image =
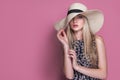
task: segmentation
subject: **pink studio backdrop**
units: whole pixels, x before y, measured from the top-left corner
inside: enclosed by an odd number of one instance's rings
[[[61,45],[57,39],[56,36],[56,32],[54,29],[54,23],[58,20],[62,18],[66,15],[66,11],[69,5],[74,2],[81,2],[87,5],[89,9],[98,9],[102,10],[105,16],[105,21],[103,27],[100,32],[97,33],[102,36],[103,36],[104,40],[105,40],[107,56],[108,66],[108,76],[107,80],[120,80],[119,73],[120,75],[119,70],[120,66],[119,62],[120,58],[120,52],[119,47],[120,43],[120,39],[118,35],[120,34],[120,24],[119,20],[120,18],[119,13],[120,15],[119,6],[120,8],[119,2],[120,4],[119,0],[0,0],[0,80],[64,80],[63,74],[62,73],[63,55]]]

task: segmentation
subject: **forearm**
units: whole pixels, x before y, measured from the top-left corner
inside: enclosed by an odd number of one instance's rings
[[[79,72],[83,73],[84,74],[95,78],[104,79],[106,78],[106,71],[102,69],[94,69],[81,66],[77,66],[76,70]]]
[[[73,78],[73,68],[71,62],[71,60],[68,54],[68,48],[64,47],[64,71],[66,78],[71,79]]]

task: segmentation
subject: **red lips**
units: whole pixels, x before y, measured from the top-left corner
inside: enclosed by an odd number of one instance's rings
[[[78,27],[78,25],[74,24],[73,27]]]

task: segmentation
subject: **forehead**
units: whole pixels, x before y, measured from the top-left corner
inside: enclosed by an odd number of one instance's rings
[[[71,19],[81,17],[83,18],[85,18],[87,17],[81,14],[79,14],[77,15]]]

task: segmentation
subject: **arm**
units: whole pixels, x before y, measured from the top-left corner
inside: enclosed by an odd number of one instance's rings
[[[73,73],[73,69],[72,65],[71,60],[68,54],[68,50],[69,48],[64,47],[64,73],[67,79],[73,79],[74,75]]]
[[[71,58],[69,56],[68,51],[69,47],[68,44],[68,40],[66,34],[63,29],[62,29],[58,31],[57,36],[58,40],[62,43],[64,51],[64,71],[65,77],[69,79],[73,79],[73,68],[71,62]]]
[[[89,76],[101,79],[105,79],[107,74],[107,69],[106,60],[105,49],[104,42],[102,38],[98,36],[96,36],[96,41],[98,53],[98,62],[99,60],[98,65],[99,68],[97,69],[93,69],[80,66],[77,66],[76,69],[78,71]]]

